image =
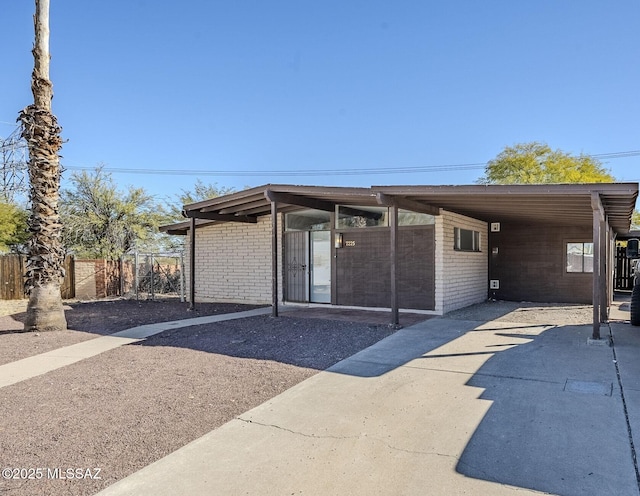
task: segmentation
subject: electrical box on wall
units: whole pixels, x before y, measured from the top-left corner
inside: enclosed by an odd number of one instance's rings
[[[493,232],[500,232],[500,224],[499,222],[495,222],[490,224],[490,231]]]
[[[490,289],[493,289],[498,290],[500,285],[499,282],[499,280],[490,280]]]

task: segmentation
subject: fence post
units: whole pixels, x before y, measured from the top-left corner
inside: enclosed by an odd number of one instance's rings
[[[120,297],[124,297],[124,255],[122,255],[119,259],[119,271],[120,291]]]
[[[153,253],[151,254],[150,255],[150,264],[151,268],[150,275],[150,279],[151,299],[153,301],[155,301],[155,297],[154,278],[154,257]]]
[[[138,302],[139,298],[139,288],[138,290],[139,282],[139,256],[137,250],[134,254],[134,275],[135,289],[136,299]]]
[[[180,268],[180,302],[183,303],[185,302],[185,298],[184,277],[184,257],[182,253],[179,258]]]

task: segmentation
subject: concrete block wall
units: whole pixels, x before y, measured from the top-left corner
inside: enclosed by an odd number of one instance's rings
[[[436,252],[435,256],[436,274],[436,313],[442,314],[477,303],[485,301],[488,297],[488,223],[443,210],[441,215],[436,218]],[[454,227],[472,230],[480,232],[481,252],[466,252],[454,250]]]
[[[81,300],[95,299],[97,295],[96,290],[96,260],[75,260],[75,279],[76,283],[75,292],[75,297]]]
[[[270,216],[259,217],[257,224],[239,223],[214,224],[196,229],[195,292],[196,302],[228,302],[250,304],[270,304],[272,300],[272,225]],[[190,288],[190,257],[189,236],[185,248],[185,260],[187,287]],[[278,243],[278,263],[281,264],[282,236],[280,228]],[[282,282],[279,269],[278,299],[282,302]],[[282,217],[279,216],[278,226],[282,226]]]
[[[101,298],[118,295],[120,291],[120,263],[116,260],[95,260],[95,267],[96,294],[98,298]]]
[[[82,300],[97,299],[117,295],[119,292],[119,262],[100,259],[85,259],[83,260],[75,260],[74,264],[75,280],[75,298]]]

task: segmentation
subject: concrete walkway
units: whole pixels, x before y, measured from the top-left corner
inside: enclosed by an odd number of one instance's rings
[[[140,341],[150,336],[169,330],[192,326],[267,314],[271,313],[271,307],[253,309],[242,312],[200,317],[145,325],[132,328],[109,335],[100,337],[26,358],[0,366],[0,387],[5,387],[31,378],[127,344]]]
[[[640,330],[622,322],[602,326],[603,336],[611,332],[614,347],[586,345],[592,326],[546,326],[495,321],[481,322],[435,318],[407,328],[320,373],[99,493],[103,496],[188,494],[193,495],[515,495],[547,493],[565,495],[639,495],[633,436],[640,431]]]

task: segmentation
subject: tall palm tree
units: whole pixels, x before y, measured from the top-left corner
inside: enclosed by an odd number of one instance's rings
[[[30,239],[28,243],[27,272],[26,287],[29,297],[24,331],[63,330],[67,328],[60,290],[61,280],[64,276],[64,248],[62,242],[62,227],[59,217],[58,205],[61,171],[58,153],[62,145],[61,130],[56,118],[51,112],[52,84],[49,78],[49,0],[35,0],[36,12],[34,17],[35,31],[35,41],[33,50],[34,64],[31,87],[35,102],[21,111],[18,119],[22,125],[22,135],[28,143],[29,157],[28,169],[29,173],[31,210],[29,221]]]

